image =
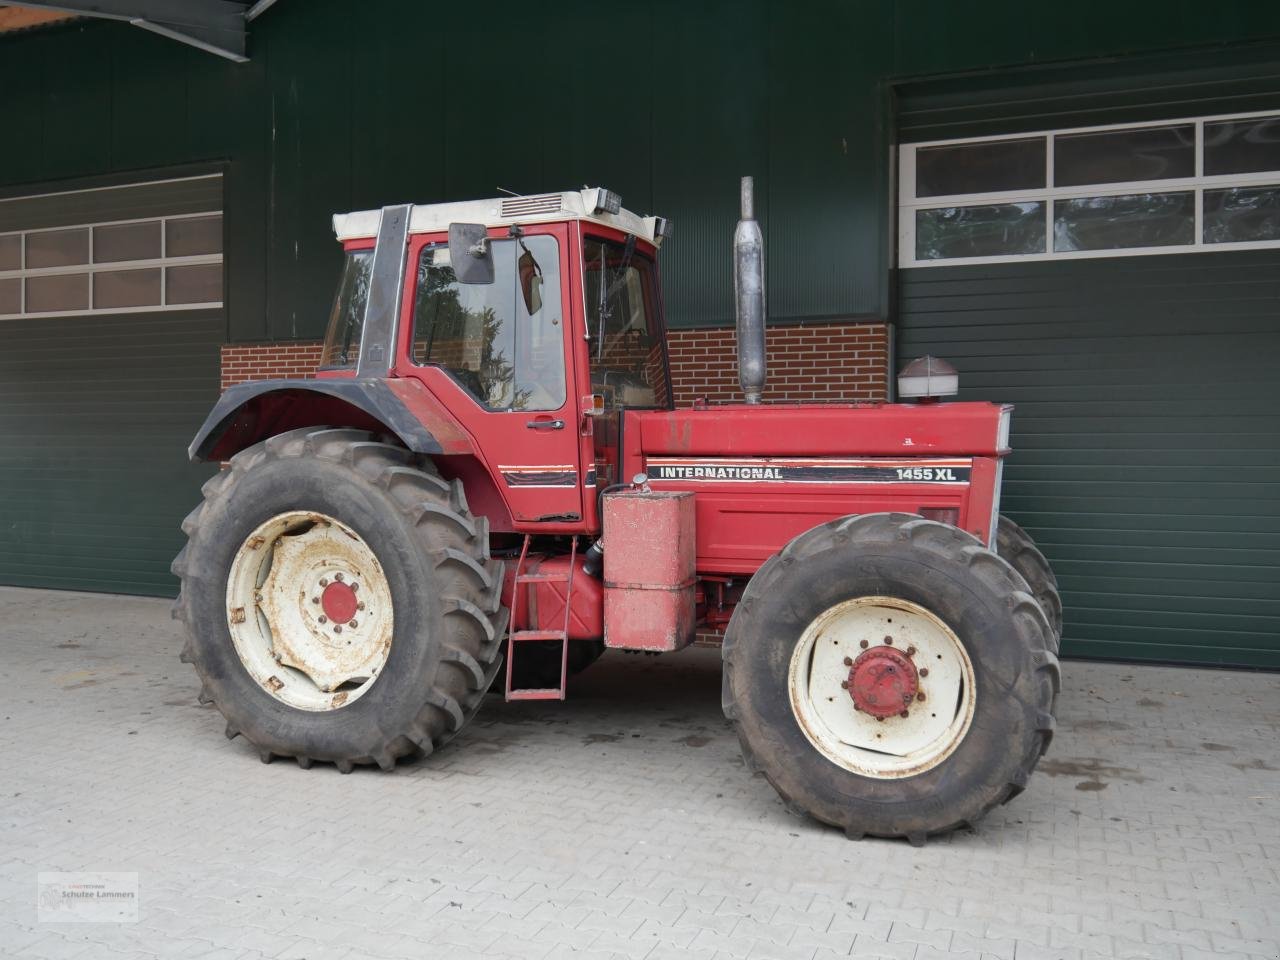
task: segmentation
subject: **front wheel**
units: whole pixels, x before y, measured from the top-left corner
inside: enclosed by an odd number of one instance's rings
[[[874,514],[836,520],[800,535],[755,573],[724,637],[724,709],[735,726],[748,764],[764,774],[791,808],[842,828],[850,835],[903,836],[915,843],[974,821],[1020,792],[1051,737],[1059,676],[1049,623],[1019,575],[973,537],[955,528],[907,514]]]
[[[1053,652],[1058,653],[1063,625],[1063,607],[1056,577],[1047,559],[1026,531],[1008,517],[1001,515],[998,519],[996,552],[1024,577],[1042,608],[1049,622],[1053,635]]]
[[[227,720],[227,736],[244,735],[266,762],[277,756],[293,757],[306,768],[315,760],[331,761],[343,772],[372,762],[388,770],[400,759],[430,753],[456,734],[475,712],[496,673],[507,612],[501,605],[502,563],[490,559],[487,521],[470,513],[460,483],[443,479],[430,461],[358,430],[309,428],[281,434],[240,453],[204,487],[205,499],[182,524],[190,539],[172,566],[182,583],[174,615],[186,625],[184,655],[201,677],[201,701],[213,703]]]

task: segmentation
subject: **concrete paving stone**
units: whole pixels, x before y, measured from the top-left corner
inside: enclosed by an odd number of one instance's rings
[[[763,953],[935,960],[941,950],[1002,960],[1044,956],[1277,959],[1275,902],[1280,901],[1280,823],[1274,814],[1275,774],[1231,763],[1280,764],[1280,718],[1257,710],[1280,694],[1277,676],[1066,661],[1055,743],[1023,795],[978,826],[915,849],[896,841],[847,842],[838,832],[788,815],[765,781],[744,771],[734,735],[720,715],[718,651],[699,648],[657,658],[607,657],[574,682],[564,704],[507,704],[492,696],[456,741],[424,762],[402,764],[393,777],[365,768],[345,778],[325,764],[306,772],[285,761],[263,767],[245,740],[225,741],[216,709],[196,706],[194,674],[174,658],[181,641],[162,601],[0,588],[0,623],[23,622],[2,637],[10,693],[0,707],[0,851],[0,953],[72,960],[275,960],[285,954],[368,960],[423,956],[598,960],[742,960]],[[138,924],[45,928],[35,922],[35,874],[58,869],[136,869],[143,880]],[[55,765],[44,762],[47,742],[75,742]],[[1225,704],[1215,694],[1228,679],[1240,696]],[[692,731],[707,741],[697,749],[681,741]],[[1234,752],[1206,749],[1204,743],[1239,744]],[[601,731],[620,737],[613,743],[593,742]]]
[[[865,940],[887,941],[893,923],[889,920],[880,920],[864,919],[853,916],[844,917],[836,915],[827,930],[831,932],[850,932]]]
[[[923,945],[918,947],[913,960],[982,960],[982,955],[976,952],[968,951],[939,950],[929,946]]]
[[[954,932],[951,943],[951,949],[962,952],[977,952],[984,956],[996,957],[1000,960],[1013,960],[1018,941],[1011,939],[1004,940],[987,937],[976,937],[964,932]]]
[[[1211,937],[1211,942],[1214,948],[1221,953],[1228,954],[1242,954],[1254,956],[1280,957],[1280,948],[1275,940],[1248,939],[1244,938],[1236,939],[1213,933]]]
[[[918,927],[902,922],[894,922],[889,933],[888,941],[892,943],[903,942],[930,946],[939,950],[944,950],[948,948],[953,936],[952,931]]]
[[[659,943],[645,956],[644,960],[712,960],[716,955],[715,950],[705,949],[695,949],[689,946],[677,947]]]
[[[987,929],[986,937],[997,940],[1004,939],[1014,939],[1020,944],[1027,943],[1047,947],[1049,943],[1049,928],[1045,926],[1024,924],[1018,922],[1002,920],[989,922]]]
[[[672,926],[653,920],[645,920],[629,937],[638,942],[649,941],[671,945],[689,946],[701,930],[688,927]]]
[[[1016,960],[1084,960],[1080,950],[1070,947],[1046,947],[1035,943],[1025,942],[1018,942],[1014,956]]]
[[[743,918],[731,914],[727,915],[710,913],[694,910],[687,910],[671,925],[676,928],[681,929],[687,928],[697,930],[705,929],[723,935],[729,935],[735,927]]]
[[[820,931],[804,927],[798,927],[790,942],[793,946],[827,950],[839,953],[847,953],[851,949],[857,935],[850,931]]]
[[[1139,960],[1139,958],[1155,958],[1155,960],[1175,959],[1180,955],[1181,949],[1171,944],[1155,943],[1145,943],[1119,938],[1113,938],[1111,956],[1125,960]]]
[[[544,960],[556,950],[555,945],[530,939],[528,937],[508,935],[501,937],[492,944],[486,952],[489,957],[511,958],[509,960]],[[421,951],[404,956],[415,957],[426,957],[431,955]]]
[[[875,960],[912,960],[918,947],[914,942],[891,942],[882,941],[872,937],[866,937],[859,935],[855,940],[851,953],[852,956],[860,958],[875,958]]]

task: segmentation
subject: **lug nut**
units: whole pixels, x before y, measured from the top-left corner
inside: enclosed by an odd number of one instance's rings
[[[885,717],[877,716],[876,718],[877,722],[883,722],[884,718]]]
[[[322,577],[319,581],[319,586],[323,587],[327,586],[329,582],[327,578]]]
[[[919,675],[922,677],[928,677],[928,668],[921,668],[919,671]]]
[[[916,699],[921,702],[925,701],[926,697],[925,693],[922,691],[917,693]]]
[[[340,572],[337,572],[334,577],[336,581],[341,582],[344,580],[344,574]]]
[[[358,621],[354,619],[349,621],[348,626],[352,628],[358,628]]]
[[[840,685],[842,689],[846,689],[847,690],[849,685],[847,681],[841,681]]]
[[[886,635],[883,642],[886,645],[892,646],[894,641],[892,637]]]
[[[316,596],[312,598],[312,603],[315,604],[319,604],[320,602],[320,596]]]
[[[845,666],[852,666],[853,660],[848,657],[843,658],[843,662]]]
[[[342,631],[342,626],[335,624],[333,628],[335,634],[340,634]]]
[[[863,639],[860,643],[861,648],[865,649],[869,646],[869,642],[867,640]]]
[[[327,623],[327,617],[321,614],[318,619],[319,623],[323,624]]]
[[[853,703],[853,708],[855,712],[859,712],[861,710],[856,702]]]
[[[909,716],[909,711],[904,709],[899,715],[903,718],[908,718]]]
[[[349,585],[352,592],[358,591],[359,587],[359,583],[354,581]]]
[[[913,646],[909,646],[905,654],[909,657],[913,656],[916,652],[916,648]]]
[[[361,611],[365,610],[365,606],[364,602],[358,602],[357,605],[357,609]]]

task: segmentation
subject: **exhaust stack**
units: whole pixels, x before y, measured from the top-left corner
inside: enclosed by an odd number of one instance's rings
[[[737,224],[734,236],[734,279],[737,351],[738,355],[739,382],[748,404],[760,404],[766,381],[764,265],[762,232],[754,216],[754,190],[753,177],[747,176],[741,179],[741,218]]]

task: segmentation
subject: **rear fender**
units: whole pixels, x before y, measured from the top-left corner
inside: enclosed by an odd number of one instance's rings
[[[395,435],[412,452],[436,456],[476,454],[470,438],[428,390],[416,380],[371,378],[336,379],[287,379],[242,383],[226,390],[204,422],[187,451],[192,461],[221,461],[258,442],[289,430],[310,426],[346,426]]]

